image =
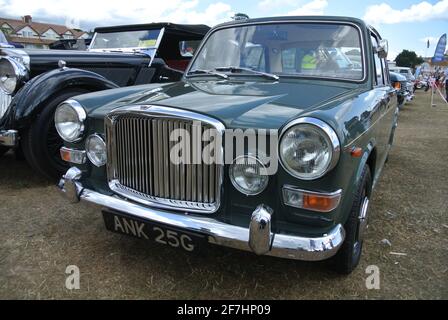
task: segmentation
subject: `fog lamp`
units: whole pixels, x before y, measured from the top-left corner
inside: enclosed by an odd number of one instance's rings
[[[86,146],[87,156],[89,159],[95,166],[100,167],[106,164],[107,158],[107,153],[106,146],[105,142],[102,137],[97,134],[93,134],[88,137],[86,141]]]
[[[269,178],[267,174],[265,166],[260,162],[260,160],[254,157],[246,155],[247,156],[241,156],[235,159],[233,164],[231,165],[229,175],[230,175],[230,179],[235,188],[244,194],[249,195],[256,195],[262,192],[267,187]]]

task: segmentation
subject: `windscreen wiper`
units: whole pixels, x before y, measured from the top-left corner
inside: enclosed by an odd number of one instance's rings
[[[198,69],[194,69],[196,70],[192,70],[187,73],[187,77],[188,75],[197,74],[205,74],[212,75],[220,77],[224,79],[228,79],[228,76],[225,74],[218,72],[210,70]]]
[[[262,76],[263,76],[267,78],[275,80],[279,80],[279,76],[274,74],[264,72],[255,70],[249,68],[232,66],[227,66],[229,67],[218,67],[213,70],[224,72],[230,72],[234,73],[241,72],[248,72]]]

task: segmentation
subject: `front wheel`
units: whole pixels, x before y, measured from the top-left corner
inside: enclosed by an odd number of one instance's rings
[[[361,182],[355,195],[351,211],[347,221],[344,226],[346,233],[346,238],[339,251],[333,259],[334,267],[336,271],[342,274],[349,274],[358,266],[361,256],[365,231],[368,225],[368,209],[371,191],[371,174],[369,166],[367,164],[362,171]]]
[[[60,149],[63,145],[63,141],[57,133],[54,122],[54,114],[57,106],[64,101],[74,96],[87,93],[87,90],[79,89],[70,89],[59,93],[58,95],[51,99],[43,110],[36,118],[28,129],[22,133],[22,149],[26,159],[33,168],[39,173],[53,180],[60,178],[68,169],[68,164],[61,159],[60,154]]]
[[[0,157],[4,155],[2,154],[5,154],[9,149],[9,148],[1,146],[0,147]]]

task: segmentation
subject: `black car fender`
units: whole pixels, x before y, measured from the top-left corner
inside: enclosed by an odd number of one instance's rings
[[[92,92],[102,90],[118,88],[118,85],[98,74],[90,71],[80,69],[63,67],[65,68],[50,71],[33,78],[24,85],[17,93],[14,97],[8,110],[4,117],[0,121],[0,128],[19,130],[28,127],[33,120],[43,109],[51,98],[57,95],[62,91],[72,88],[81,88]]]

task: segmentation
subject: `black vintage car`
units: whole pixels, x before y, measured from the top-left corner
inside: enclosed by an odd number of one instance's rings
[[[92,39],[90,38],[86,38],[88,39],[62,39],[54,42],[49,45],[49,49],[56,50],[87,50],[90,45]]]
[[[54,126],[54,111],[58,104],[75,95],[127,86],[133,86],[142,84],[179,81],[196,48],[209,29],[207,25],[183,25],[168,23],[146,24],[97,28],[88,51],[46,50],[20,50],[9,48],[0,48],[0,156],[10,148],[22,150],[27,160],[36,171],[50,178],[55,178],[67,170],[67,164],[60,159],[59,150],[62,144]]]

